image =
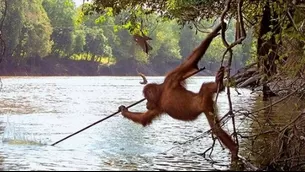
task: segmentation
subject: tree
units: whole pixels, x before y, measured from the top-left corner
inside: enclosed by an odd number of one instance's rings
[[[19,39],[21,34],[20,30],[22,29],[25,18],[24,13],[24,9],[22,8],[25,4],[27,2],[23,1],[15,0],[9,0],[11,1],[7,1],[7,8],[8,6],[6,18],[4,20],[3,32],[2,34],[4,39],[6,43],[6,56],[12,56],[16,48],[19,43]]]
[[[101,62],[101,58],[104,57],[108,57],[108,61],[109,63],[109,58],[113,56],[112,53],[112,48],[109,43],[108,41],[108,37],[104,36],[107,31],[105,33],[104,29],[104,26],[102,26],[106,23],[102,23],[98,22],[98,18],[99,16],[95,14],[91,14],[93,15],[84,16],[83,21],[83,25],[79,25],[76,30],[83,30],[85,41],[85,43],[83,47],[83,51],[88,54],[87,55],[87,60],[96,61]],[[114,34],[108,33],[109,37],[113,42],[115,40],[111,37]]]
[[[52,31],[52,27],[49,19],[46,12],[45,11],[42,6],[42,0],[31,0],[33,1],[28,1],[24,7],[25,9],[25,20],[24,25],[22,29],[22,35],[20,40],[21,52],[22,50],[21,55],[24,57],[28,57],[35,56],[44,57],[50,53],[52,44],[50,38]]]
[[[159,26],[153,33],[152,36],[154,39],[153,43],[151,44],[154,49],[151,58],[152,63],[155,64],[159,63],[160,64],[164,64],[170,62],[178,62],[178,60],[182,59],[182,57],[180,51],[179,40],[180,42],[179,27],[174,19],[173,21],[163,21]]]
[[[93,1],[92,9],[103,14],[106,8],[112,8],[114,14],[119,14],[123,12],[129,14],[129,15],[125,17],[124,23],[130,23],[136,26],[137,22],[136,18],[142,17],[142,14],[146,14],[157,13],[161,18],[176,19],[179,24],[184,25],[193,25],[197,30],[201,30],[200,23],[204,19],[214,19],[215,17],[219,17],[228,21],[235,21],[233,19],[243,18],[243,26],[246,28],[255,28],[253,36],[254,36],[257,43],[256,54],[258,65],[262,73],[269,78],[277,72],[279,61],[282,55],[278,48],[282,45],[282,37],[291,27],[295,28],[294,33],[301,36],[302,31],[299,30],[305,20],[295,17],[302,13],[302,0],[291,1],[289,0],[280,1],[272,0],[253,0],[236,1],[228,0],[224,1],[218,0],[214,1],[206,0],[186,0],[182,1],[172,0],[143,0],[108,1],[94,0]],[[241,15],[238,14],[238,4],[241,4]],[[228,7],[228,11],[222,11]],[[232,38],[229,44],[234,42]],[[226,31],[226,35],[231,35]],[[223,16],[224,12],[228,15]],[[134,27],[130,27],[131,31]],[[229,57],[228,63],[231,61]],[[225,38],[229,41],[230,38]]]
[[[26,58],[32,56],[37,56],[42,57],[46,56],[50,52],[52,44],[50,40],[50,36],[52,32],[52,28],[48,17],[42,6],[42,1],[40,0],[25,1],[25,0],[13,0],[8,2],[8,14],[4,22],[4,32],[3,30],[4,39],[6,40],[8,49],[7,50],[7,55],[13,55],[13,56]]]
[[[53,32],[51,36],[51,38],[54,43],[52,47],[52,55],[56,57],[67,57],[72,53],[73,47],[74,38],[73,36],[75,28],[75,5],[73,1],[71,0],[43,0],[43,6],[47,13],[49,18],[50,18],[51,24],[53,28]]]

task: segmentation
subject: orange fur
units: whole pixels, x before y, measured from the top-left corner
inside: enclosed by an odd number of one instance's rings
[[[146,126],[152,123],[155,118],[162,114],[167,114],[173,118],[178,120],[189,121],[197,119],[199,115],[203,113],[205,114],[213,133],[217,136],[220,140],[231,152],[233,157],[237,157],[237,148],[235,143],[227,133],[221,128],[217,114],[215,114],[213,96],[218,90],[223,92],[224,88],[223,85],[224,67],[220,68],[216,76],[215,82],[203,83],[199,92],[200,93],[195,93],[186,89],[184,86],[185,75],[186,76],[195,71],[198,70],[197,64],[207,49],[212,40],[220,29],[218,26],[193,52],[181,65],[166,75],[164,82],[160,84],[148,84],[144,87],[143,92],[144,96],[147,100],[147,111],[143,113],[135,112],[131,112],[123,106],[119,107],[123,116],[135,122]]]

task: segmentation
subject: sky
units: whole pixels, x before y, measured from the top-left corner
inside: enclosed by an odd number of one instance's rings
[[[83,2],[83,0],[72,0],[75,2],[76,6],[78,6],[82,4]],[[87,1],[88,0],[86,0],[86,1]]]

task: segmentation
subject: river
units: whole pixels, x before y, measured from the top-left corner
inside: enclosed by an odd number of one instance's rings
[[[223,149],[217,141],[211,156],[216,163],[212,164],[204,158],[200,154],[210,147],[212,143],[211,135],[204,133],[210,128],[203,114],[197,120],[189,122],[179,121],[165,115],[161,117],[145,128],[126,119],[118,114],[80,133],[53,146],[51,144],[103,118],[117,111],[120,105],[127,106],[143,98],[142,93],[143,85],[139,84],[141,77],[1,77],[3,85],[0,94],[0,132],[2,140],[0,150],[0,170],[4,171],[15,170],[21,171],[26,170],[65,170],[69,171],[74,170],[88,171],[103,170],[168,170],[189,171],[202,170],[226,170],[230,164],[230,155],[227,149]],[[250,90],[239,88],[240,96],[232,89],[231,93],[234,104],[234,109],[240,110],[245,109],[251,109],[255,102],[257,94],[250,94]],[[188,79],[188,89],[197,92],[203,82],[213,81],[214,77],[198,77]],[[218,100],[219,114],[224,115],[228,110],[228,102],[226,92],[219,94]],[[131,108],[134,111],[145,111],[145,101]],[[164,77],[147,77],[149,82],[161,83]],[[248,128],[247,123],[239,123],[237,118],[237,124],[242,128]],[[231,123],[227,123],[224,129],[232,131]],[[202,137],[190,141],[190,140],[198,136]]]

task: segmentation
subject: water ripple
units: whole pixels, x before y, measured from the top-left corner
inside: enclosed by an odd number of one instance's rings
[[[120,105],[129,105],[143,98],[142,93],[143,85],[139,85],[140,77],[8,77],[1,79],[4,85],[1,92],[0,107],[1,111],[0,122],[0,130],[2,141],[0,151],[0,169],[4,171],[15,170],[57,170],[78,170],[83,171],[94,170],[177,170],[181,171],[214,170],[227,170],[229,163],[229,153],[217,143],[211,157],[217,163],[212,164],[200,155],[213,143],[209,133],[203,134],[209,127],[204,115],[200,116],[196,121],[188,122],[178,121],[167,116],[163,116],[148,127],[143,127],[124,118],[119,114],[80,133],[54,146],[48,146],[53,143],[115,112]],[[245,96],[239,96],[232,91],[232,99],[236,108],[244,108],[245,101],[250,106],[254,98],[247,90],[240,90]],[[203,81],[211,81],[214,77],[194,77],[189,82],[188,88],[193,91],[198,91]],[[228,111],[226,93],[221,93],[218,102],[219,112],[221,116]],[[131,109],[137,111],[145,111],[145,104],[144,102]],[[164,77],[147,77],[150,82],[161,82]],[[201,135],[198,139],[193,139]]]

